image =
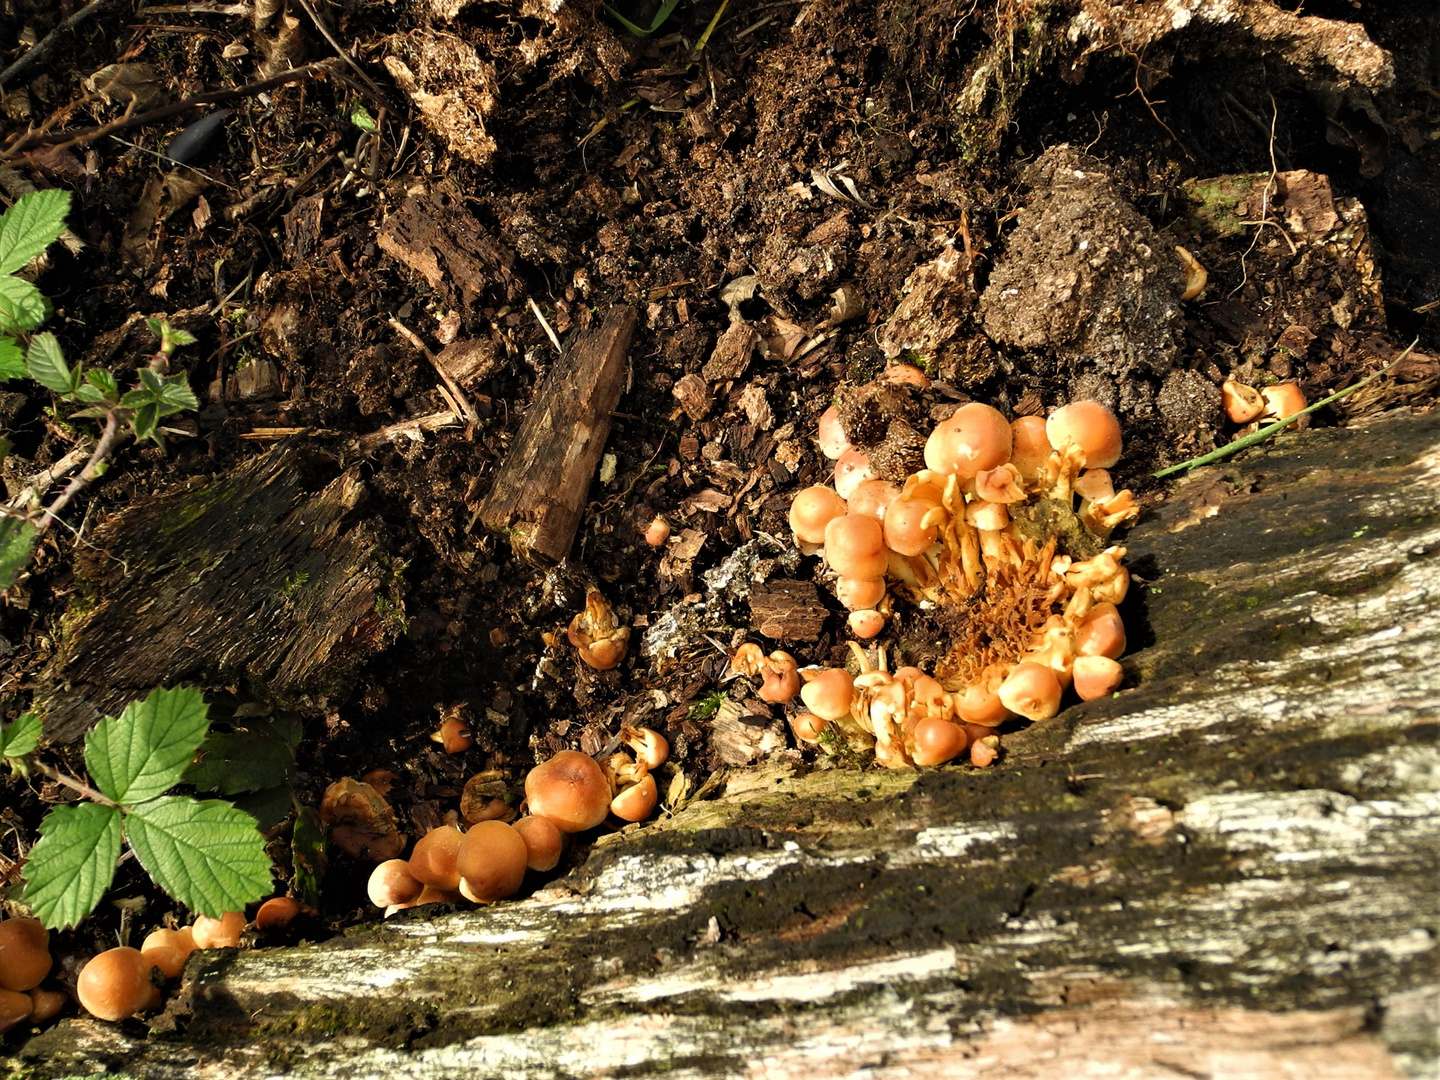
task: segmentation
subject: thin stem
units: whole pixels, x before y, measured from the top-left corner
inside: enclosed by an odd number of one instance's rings
[[[84,782],[74,778],[31,756],[27,759],[29,764],[50,779],[76,792],[87,799],[104,806],[118,808],[119,804]]]
[[[122,431],[120,409],[113,409],[107,414],[105,427],[87,463],[80,473],[71,480],[65,489],[46,510],[36,529],[36,539],[44,534],[69,502],[89,485],[97,476],[99,467],[124,440],[126,434]]]
[[[1409,355],[1418,343],[1418,336],[1407,348],[1386,366],[1348,387],[1332,394],[1299,411],[1204,455],[1152,473],[1153,478],[1161,479],[1222,460],[1244,449],[1264,442],[1303,416],[1348,396],[1388,372]]]

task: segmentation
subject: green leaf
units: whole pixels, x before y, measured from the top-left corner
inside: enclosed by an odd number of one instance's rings
[[[120,852],[122,832],[121,813],[117,808],[86,802],[54,807],[38,827],[42,838],[31,850],[26,863],[24,899],[46,927],[57,930],[75,925],[93,910],[110,885]]]
[[[157,688],[141,701],[129,704],[119,718],[105,718],[88,733],[85,740],[86,767],[100,792],[127,807],[161,795],[179,781],[208,730],[208,710],[198,690],[189,686],[171,689]]]
[[[25,366],[24,353],[19,344],[14,338],[0,336],[0,381],[26,377],[28,373]]]
[[[124,408],[135,409],[154,403],[155,397],[148,389],[138,388],[127,391],[120,399],[120,403]]]
[[[350,115],[350,122],[357,128],[365,132],[373,132],[377,130],[377,123],[363,106],[355,105]]]
[[[33,713],[25,713],[8,725],[0,726],[0,755],[8,757],[20,757],[33,752],[37,745],[42,729],[42,722],[39,716]]]
[[[173,795],[147,802],[133,809],[126,820],[126,835],[141,864],[161,888],[194,911],[213,917],[242,909],[248,904],[267,895],[273,887],[270,862],[253,817],[220,800],[201,801]]]
[[[164,387],[164,379],[160,374],[148,367],[143,367],[138,370],[138,375],[146,390],[157,399]]]
[[[254,819],[262,833],[266,833],[285,819],[292,809],[293,793],[288,784],[258,791],[242,793],[234,799],[234,806]]]
[[[107,370],[98,368],[92,368],[85,371],[84,376],[86,381],[102,392],[106,399],[113,400],[118,399],[120,395],[118,383],[114,375]]]
[[[30,562],[36,544],[37,530],[32,523],[22,518],[0,515],[0,590],[8,589],[15,581],[19,574]]]
[[[181,347],[193,344],[198,340],[195,335],[190,332],[180,328],[172,327],[168,327],[168,334],[166,335],[170,344],[177,347]]]
[[[94,385],[87,382],[80,385],[76,388],[74,396],[79,400],[86,403],[98,404],[104,401],[104,392]]]
[[[260,730],[242,730],[228,733],[211,732],[200,746],[198,759],[186,769],[183,779],[203,790],[215,790],[227,795],[264,789],[288,781],[295,765],[292,747]]]
[[[166,415],[178,411],[199,409],[199,401],[189,386],[187,376],[177,375],[167,379],[157,395],[159,401],[168,408]]]
[[[292,860],[294,886],[302,901],[315,908],[319,908],[320,887],[328,866],[324,828],[316,810],[296,802],[294,806],[296,816],[292,834]]]
[[[27,370],[30,376],[42,385],[56,393],[69,394],[75,389],[75,377],[65,360],[58,341],[52,333],[35,335],[30,344],[27,356]]]
[[[28,332],[36,328],[48,318],[52,310],[48,301],[34,284],[19,278],[0,275],[0,330],[11,334]]]
[[[140,406],[132,419],[132,427],[137,440],[143,440],[155,435],[159,419],[158,406],[152,403]]]
[[[10,209],[0,216],[0,274],[10,274],[22,268],[58,238],[64,228],[64,222],[70,207],[70,192],[52,189],[24,194]]]

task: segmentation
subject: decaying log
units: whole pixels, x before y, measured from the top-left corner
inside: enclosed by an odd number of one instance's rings
[[[1019,1078],[1066,1076],[1399,1078],[1437,1075],[1440,1045],[1440,415],[1285,436],[1271,452],[1193,476],[1127,537],[1136,583],[1126,607],[1134,651],[1125,661],[1132,688],[1005,737],[1005,757],[983,772],[960,766],[916,773],[810,767],[786,757],[726,775],[717,798],[607,838],[580,868],[529,899],[475,910],[418,909],[317,945],[192,957],[171,1035],[145,1038],[142,1027],[70,1020],[27,1043],[19,1061],[41,1078],[108,1066],[146,1077],[567,1077],[596,1075]]]
[[[346,685],[361,665],[386,647],[398,633],[402,585],[386,556],[385,529],[357,514],[365,490],[357,469],[340,472],[292,440],[216,479],[205,477],[142,501],[102,523],[86,543],[75,545],[75,569],[88,605],[71,604],[66,635],[37,692],[36,707],[45,717],[47,736],[62,743],[79,737],[91,724],[158,686],[191,680],[209,685],[235,683],[282,702],[317,698]]]
[[[555,365],[536,394],[478,512],[479,520],[490,530],[507,536],[514,551],[525,559],[556,564],[568,555],[624,383],[627,355],[637,320],[636,310],[624,305],[610,309],[601,327],[581,335]]]

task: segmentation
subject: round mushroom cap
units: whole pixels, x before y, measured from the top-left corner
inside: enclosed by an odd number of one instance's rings
[[[1086,468],[1110,468],[1118,462],[1122,451],[1122,440],[1119,422],[1114,413],[1102,403],[1093,401],[1078,401],[1065,406],[1052,413],[1046,421],[1046,435],[1053,448],[1061,451],[1074,443],[1083,453]]]
[[[507,898],[519,891],[529,859],[528,848],[522,835],[508,823],[492,820],[475,824],[465,835],[458,854],[457,863],[460,877],[468,887],[471,898],[478,902],[489,902]]]
[[[457,867],[457,854],[465,834],[453,826],[442,825],[431,829],[416,842],[409,860],[409,873],[420,883],[444,890],[458,889],[460,874]]]
[[[418,897],[424,886],[410,871],[408,861],[401,859],[391,859],[378,864],[371,873],[367,886],[367,894],[372,904],[383,909],[393,905],[410,903]]]
[[[539,872],[549,871],[557,865],[563,850],[563,835],[554,822],[547,818],[531,815],[518,820],[513,827],[521,837],[527,849],[527,868]]]
[[[525,779],[525,790],[530,812],[535,815],[548,818],[563,832],[575,833],[598,827],[607,816],[612,795],[610,785],[599,764],[587,755],[576,751],[563,751],[532,769]]]
[[[128,947],[118,947],[98,954],[85,964],[77,978],[76,993],[82,1007],[99,1019],[117,1021],[125,1019],[150,1004],[154,988],[150,976],[152,966],[139,950]]]
[[[230,912],[224,914],[218,919],[203,915],[197,917],[191,929],[195,946],[200,949],[229,948],[238,947],[246,922],[243,912]]]
[[[48,932],[37,918],[19,917],[0,922],[0,989],[18,992],[28,991],[39,984],[51,970],[52,959],[48,950]]]
[[[1010,423],[998,410],[982,403],[972,402],[962,406],[933,430],[927,441],[924,451],[926,466],[933,471],[945,475],[955,475],[963,484],[981,471],[994,468],[1009,460],[1012,447],[1012,432]]]

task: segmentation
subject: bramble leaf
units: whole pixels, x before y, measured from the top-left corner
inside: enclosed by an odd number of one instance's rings
[[[7,381],[11,379],[25,377],[28,373],[25,366],[24,353],[19,344],[14,338],[0,336],[0,381]]]
[[[164,415],[169,415],[177,411],[199,409],[199,403],[184,374],[168,377],[157,395],[157,399],[164,407]]]
[[[155,435],[159,417],[158,406],[152,403],[140,406],[136,410],[132,420],[132,427],[137,440],[143,440]]]
[[[31,850],[26,863],[24,899],[45,926],[53,930],[74,926],[91,912],[110,886],[121,847],[121,810],[88,802],[54,807],[38,827],[42,838]]]
[[[268,894],[273,886],[270,861],[265,852],[265,843],[251,816],[218,799],[203,801],[172,795],[146,802],[132,809],[126,821],[126,836],[141,864],[161,888],[194,911],[213,917],[239,910]]]
[[[11,334],[28,332],[36,328],[48,318],[52,310],[48,301],[34,284],[19,278],[0,275],[0,330]]]
[[[37,535],[36,527],[26,519],[0,514],[0,590],[7,589],[14,583],[21,570],[28,565],[33,554]]]
[[[34,336],[30,344],[27,356],[27,370],[30,377],[56,393],[69,394],[74,391],[77,380],[64,358],[58,340],[49,332]]]
[[[12,207],[0,216],[0,274],[10,274],[22,268],[58,238],[64,229],[64,223],[70,207],[70,193],[59,189],[27,193],[20,197]]]
[[[107,400],[116,400],[120,395],[118,383],[114,375],[107,370],[100,368],[92,368],[86,370],[84,374],[86,381],[101,391]]]
[[[233,732],[211,732],[200,746],[198,759],[186,769],[183,779],[203,790],[215,790],[226,795],[259,790],[285,783],[292,773],[295,763],[293,747],[261,730],[241,730]]]
[[[0,755],[17,758],[33,752],[37,745],[42,731],[42,722],[39,716],[33,713],[25,713],[8,725],[0,726]]]
[[[162,794],[178,782],[208,730],[208,709],[199,691],[189,686],[171,689],[157,688],[141,701],[130,703],[118,718],[104,718],[85,738],[85,763],[97,788],[112,800],[129,807]]]

